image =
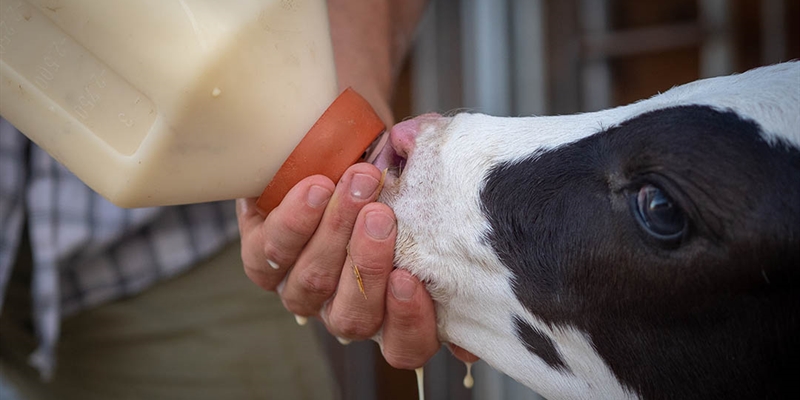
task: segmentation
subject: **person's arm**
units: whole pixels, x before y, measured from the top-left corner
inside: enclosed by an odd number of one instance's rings
[[[320,316],[330,332],[340,338],[358,340],[371,338],[383,326],[383,353],[389,364],[399,368],[415,368],[424,364],[439,348],[433,302],[423,284],[406,271],[393,269],[392,261],[397,230],[394,214],[388,206],[376,202],[381,171],[369,164],[361,163],[349,168],[337,185],[323,176],[312,176],[298,183],[287,195],[281,204],[264,219],[255,211],[253,199],[241,199],[237,204],[242,242],[242,256],[247,276],[264,289],[279,292],[286,308],[299,316]],[[425,5],[426,0],[328,0],[328,6],[340,89],[351,86],[369,101],[388,126],[394,122],[390,105],[396,78]],[[366,296],[361,293],[352,269],[353,264],[358,266]],[[283,287],[278,287],[291,267]]]
[[[390,107],[396,80],[411,44],[417,24],[425,8],[427,0],[328,0],[332,39],[340,89],[351,86],[369,101],[389,127],[394,121]]]

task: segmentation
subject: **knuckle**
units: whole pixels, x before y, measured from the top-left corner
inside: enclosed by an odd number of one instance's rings
[[[351,235],[356,218],[358,209],[353,210],[347,209],[331,214],[326,223],[327,227],[333,234],[348,237]]]
[[[275,274],[270,273],[259,267],[253,267],[244,262],[244,270],[245,274],[250,280],[263,289],[270,291],[275,291],[280,278],[275,276]]]
[[[275,248],[280,248],[289,251],[297,250],[296,247],[305,243],[314,233],[317,227],[318,222],[315,216],[311,216],[306,213],[285,213],[281,214],[271,213],[267,218],[267,222],[262,225],[262,234],[265,244]]]
[[[330,275],[312,268],[306,268],[306,269],[297,273],[297,284],[299,289],[306,295],[313,295],[313,297],[326,299],[333,295],[338,285],[338,277]]]
[[[407,304],[399,308],[393,308],[391,311],[391,315],[390,324],[392,328],[402,332],[411,332],[425,324],[420,307],[414,304]]]
[[[279,222],[281,229],[287,235],[292,238],[305,239],[309,238],[314,232],[317,226],[317,222],[316,219],[309,218],[305,213],[295,213],[287,216]]]
[[[348,261],[358,267],[359,273],[363,278],[371,281],[376,280],[387,280],[389,274],[393,268],[393,265],[390,258],[385,257],[381,254],[357,253],[353,248],[351,256]]]
[[[404,369],[411,370],[423,366],[427,360],[422,355],[408,351],[400,352],[392,348],[384,347],[383,355],[388,364],[397,369]]]
[[[283,268],[287,268],[294,264],[295,257],[290,253],[279,248],[270,243],[265,243],[262,250],[265,259],[263,261],[264,266],[268,266],[268,260],[278,265]]]
[[[258,257],[251,252],[245,251],[243,248],[240,254],[245,275],[253,282],[263,289],[270,291],[274,291],[283,274],[277,273],[273,270],[266,268],[267,263],[262,260],[259,260]]]
[[[281,298],[284,308],[288,311],[297,315],[310,315],[311,312],[310,307],[308,307],[302,303],[294,300],[288,297],[282,297]]]
[[[367,339],[375,335],[380,327],[380,321],[378,321],[374,318],[360,318],[348,315],[337,314],[331,316],[331,323],[335,331],[339,333],[340,336],[350,339],[361,340]]]

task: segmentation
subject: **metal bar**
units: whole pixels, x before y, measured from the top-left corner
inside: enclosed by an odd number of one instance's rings
[[[547,113],[546,88],[546,53],[544,20],[545,6],[545,0],[511,0],[511,10],[512,34],[511,45],[512,73],[513,113],[518,116],[542,115]]]
[[[602,34],[587,34],[582,37],[582,49],[585,57],[590,60],[611,57],[621,57],[659,51],[696,46],[701,44],[704,33],[702,28],[696,23],[677,24],[610,32]]]
[[[578,31],[577,15],[578,15],[576,0],[562,0],[547,2],[546,21],[548,44],[548,72],[550,84],[548,91],[549,106],[548,113],[553,114],[567,114],[579,111],[580,107],[580,84],[579,79],[581,47],[581,40]]]
[[[477,111],[494,115],[505,116],[511,113],[509,53],[508,4],[507,0],[467,0],[462,3],[462,36],[464,45],[462,54],[464,77],[463,81],[464,105]]]
[[[418,114],[435,111],[446,114],[463,107],[462,96],[462,76],[461,33],[459,20],[460,10],[460,0],[435,0],[430,3],[427,13],[420,24],[420,29],[417,37],[412,60],[413,99],[412,112]]]
[[[708,34],[706,36],[701,48],[700,61],[700,77],[707,77],[725,75],[733,72],[733,46],[731,38],[731,25],[730,6],[728,0],[698,0],[700,18]]]
[[[581,105],[582,111],[594,111],[609,108],[612,102],[611,73],[607,55],[599,57],[589,58],[583,64],[581,69],[582,79],[582,100]],[[580,20],[584,37],[588,38],[609,36],[609,29],[608,0],[581,0],[579,4]]]
[[[412,113],[416,115],[421,113],[439,110],[440,105],[439,96],[439,70],[437,42],[437,20],[438,8],[441,1],[433,1],[428,5],[427,12],[423,15],[413,49],[412,61],[412,97],[413,101],[412,108]]]

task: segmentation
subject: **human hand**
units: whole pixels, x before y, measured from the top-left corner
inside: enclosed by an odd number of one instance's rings
[[[278,292],[286,309],[301,317],[319,317],[329,331],[340,339],[359,340],[371,338],[382,328],[382,352],[388,363],[396,368],[411,369],[421,366],[439,350],[433,301],[422,283],[405,270],[394,270],[392,261],[397,230],[395,215],[387,205],[374,202],[378,197],[381,172],[373,165],[362,163],[350,167],[337,185],[322,175],[307,177],[292,188],[278,207],[265,218],[257,212],[254,199],[241,199],[236,202],[242,243],[242,257],[246,275],[263,289]],[[363,283],[363,294],[354,273],[355,264]]]

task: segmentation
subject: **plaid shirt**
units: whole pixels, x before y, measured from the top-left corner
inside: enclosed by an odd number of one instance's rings
[[[116,207],[94,192],[0,117],[0,309],[22,234],[26,214],[33,256],[33,271],[32,290],[35,326],[40,345],[29,361],[47,378],[51,375],[55,364],[54,349],[58,339],[61,318],[104,303],[140,292],[153,284],[181,273],[238,237],[238,230],[233,202],[223,202],[159,208],[125,209]]]

